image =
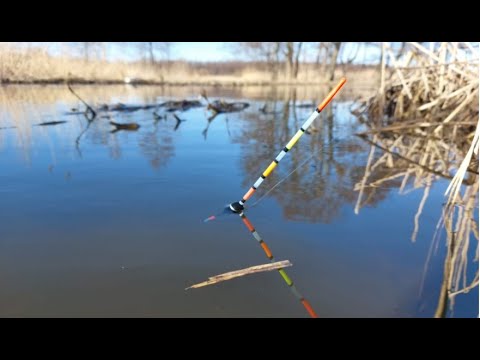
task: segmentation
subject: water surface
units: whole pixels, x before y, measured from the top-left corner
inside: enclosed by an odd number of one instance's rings
[[[0,317],[50,316],[217,317],[309,317],[277,272],[258,274],[187,292],[184,288],[217,274],[269,262],[260,247],[236,214],[205,223],[203,219],[222,210],[225,204],[239,200],[306,119],[313,108],[295,106],[319,102],[329,89],[315,88],[207,88],[209,98],[249,102],[251,106],[241,113],[222,114],[209,121],[210,113],[203,107],[175,113],[184,121],[178,124],[172,114],[156,122],[150,110],[112,114],[114,122],[138,122],[138,131],[113,131],[108,118],[99,117],[89,124],[83,115],[65,115],[69,110],[83,106],[63,86],[7,86],[0,91]],[[360,194],[354,186],[362,180],[371,146],[354,135],[364,127],[349,111],[355,97],[351,89],[340,95],[314,123],[314,132],[304,135],[249,202],[248,217],[278,260],[289,260],[294,264],[286,271],[320,317],[431,317],[435,311],[442,281],[445,250],[444,233],[438,247],[426,265],[428,253],[441,210],[448,179],[436,178],[419,220],[416,242],[411,241],[415,218],[424,189],[399,192],[399,179],[364,192],[357,215],[354,211]],[[201,89],[193,87],[178,88],[115,86],[100,87],[76,86],[77,91],[90,103],[151,104],[173,99],[197,99]],[[452,317],[478,316],[478,290],[457,297]],[[33,126],[46,121],[67,121],[54,126]],[[472,261],[468,269],[471,279],[479,263]],[[266,104],[267,114],[258,111]],[[292,172],[281,184],[268,191]],[[469,255],[473,261],[475,245]]]

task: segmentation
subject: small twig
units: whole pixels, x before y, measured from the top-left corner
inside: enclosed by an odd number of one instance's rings
[[[76,97],[86,106],[87,110],[85,111],[85,115],[89,121],[91,121],[95,118],[97,114],[96,113],[91,106],[88,105],[79,95],[75,93],[73,89],[71,88],[70,83],[67,82],[67,86],[70,92]],[[88,116],[89,111],[90,112],[92,116],[90,119]]]
[[[441,63],[441,62],[440,58],[433,53],[426,49],[422,46],[419,44],[415,42],[410,42],[410,44],[431,58],[439,63]],[[461,75],[467,78],[469,77],[473,77],[472,75],[468,75],[464,72],[456,67],[452,66],[452,70]],[[439,65],[443,65],[445,64],[441,64]]]
[[[438,126],[443,124],[439,123],[420,122],[420,123],[387,126],[380,128],[373,129],[357,133],[355,134],[361,136],[359,135],[373,134],[385,132],[395,131],[407,129],[423,128],[430,127]],[[467,122],[456,122],[444,124],[442,125],[462,126],[473,126],[477,124],[474,122],[465,121]]]
[[[234,278],[257,273],[281,269],[283,268],[292,266],[289,260],[282,261],[266,264],[254,266],[240,270],[225,273],[211,277],[206,281],[196,284],[186,288],[186,290],[193,288],[198,288],[206,286],[233,279]]]
[[[393,155],[398,157],[413,165],[417,166],[425,170],[441,177],[449,179],[453,179],[453,176],[437,171],[426,166],[420,164],[415,161],[414,161],[395,152],[391,151],[376,143],[368,139],[364,136],[358,136],[361,138],[365,141],[379,148],[392,154]],[[464,179],[463,181],[461,182],[466,183]]]
[[[447,297],[452,298],[458,295],[463,293],[463,294],[467,293],[471,290],[479,285],[478,274],[476,276],[476,280],[475,280],[468,286],[462,289],[455,292],[449,293]]]
[[[478,62],[473,60],[471,61],[454,61],[436,64],[432,65],[416,66],[409,66],[397,67],[398,69],[403,70],[419,70],[432,68],[436,68],[444,66],[457,65],[466,65],[470,64],[474,65]]]

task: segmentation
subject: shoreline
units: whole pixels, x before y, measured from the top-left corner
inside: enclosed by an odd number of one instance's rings
[[[140,85],[153,86],[220,86],[231,87],[254,86],[327,86],[336,82],[334,81],[316,82],[279,82],[245,81],[166,81],[136,80],[128,82],[117,80],[96,80],[76,79],[67,81],[66,79],[41,79],[37,80],[4,80],[0,81],[0,85],[65,85],[68,83],[76,85],[129,85],[136,86]]]

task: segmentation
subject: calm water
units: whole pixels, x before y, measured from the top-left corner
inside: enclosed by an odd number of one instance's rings
[[[251,106],[241,113],[221,114],[209,122],[205,107],[175,113],[185,121],[178,124],[172,115],[155,122],[151,110],[112,114],[116,122],[137,122],[140,130],[113,132],[108,119],[100,117],[89,125],[82,115],[65,115],[71,108],[82,106],[64,87],[41,87],[11,86],[0,89],[0,205],[0,316],[63,316],[228,317],[308,317],[308,313],[276,271],[249,276],[199,289],[184,289],[213,275],[269,262],[261,248],[237,215],[225,216],[204,224],[203,219],[220,211],[225,204],[239,200],[305,120],[312,109],[293,106],[320,101],[327,89],[299,88],[208,89],[209,98],[249,102]],[[365,191],[358,215],[354,211],[359,194],[353,187],[362,180],[370,146],[353,134],[363,127],[349,111],[354,97],[350,89],[333,102],[315,123],[317,131],[305,135],[250,200],[247,215],[278,260],[290,260],[294,265],[285,270],[320,317],[432,317],[436,308],[443,275],[445,233],[441,237],[437,250],[425,264],[449,181],[440,178],[435,180],[421,215],[416,242],[411,241],[415,217],[424,189],[399,193],[399,180]],[[172,99],[197,99],[200,89],[188,88],[76,87],[78,93],[91,103],[149,104]],[[453,317],[476,317],[478,313],[478,290],[457,297]],[[473,239],[468,275],[473,277],[479,263],[473,261],[477,239]],[[66,120],[57,126],[32,126],[41,122]],[[264,197],[271,188],[300,165],[298,169]],[[271,114],[263,114],[258,110],[266,104]]]

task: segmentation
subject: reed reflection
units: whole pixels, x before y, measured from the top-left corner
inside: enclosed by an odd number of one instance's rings
[[[371,146],[362,179],[355,184],[355,191],[359,192],[354,212],[358,214],[365,205],[366,189],[374,193],[383,186],[396,187],[400,194],[407,194],[416,190],[423,191],[423,196],[419,202],[417,211],[412,217],[412,229],[411,241],[415,243],[420,228],[422,213],[429,196],[433,183],[439,179],[453,180],[452,174],[459,168],[471,144],[464,139],[471,138],[479,115],[475,117],[441,125],[450,127],[450,136],[439,137],[435,130],[438,124],[416,121],[379,125],[377,121],[366,122],[369,129],[358,134],[361,139]],[[471,262],[478,262],[478,219],[474,210],[478,207],[478,159],[475,155],[466,170],[461,190],[457,198],[450,198],[439,211],[441,214],[425,265],[421,292],[424,287],[429,265],[443,235],[446,239],[446,250],[443,277],[435,317],[446,317],[448,309],[453,313],[456,295],[468,292],[479,285],[478,265],[476,271],[466,271]],[[476,255],[472,257],[472,251],[476,243]]]

